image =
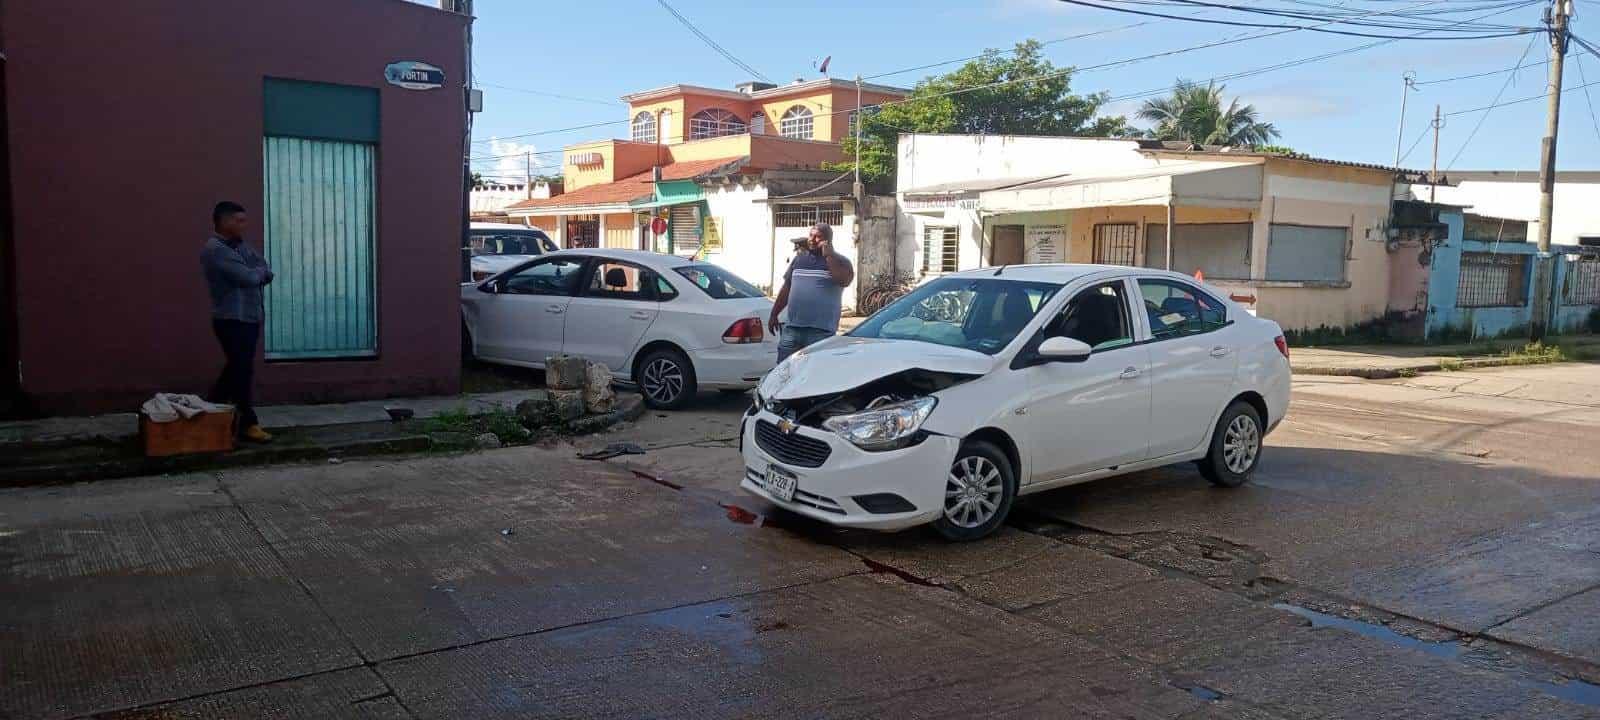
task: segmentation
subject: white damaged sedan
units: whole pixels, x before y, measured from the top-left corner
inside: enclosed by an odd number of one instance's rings
[[[1283,419],[1291,396],[1288,348],[1277,324],[1261,319],[1187,276],[1157,270],[1089,265],[1030,265],[962,272],[928,281],[874,315],[848,335],[829,339],[794,354],[765,378],[742,422],[743,489],[798,514],[841,526],[893,531],[927,523],[951,541],[981,539],[1001,526],[1018,495],[1190,460],[1217,486],[1235,487],[1249,480],[1261,457],[1263,437]]]

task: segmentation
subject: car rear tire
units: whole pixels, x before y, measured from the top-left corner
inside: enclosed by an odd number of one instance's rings
[[[1261,419],[1256,409],[1245,401],[1235,401],[1222,414],[1213,433],[1208,455],[1197,463],[1202,475],[1214,485],[1229,488],[1239,487],[1250,480],[1260,460],[1263,435]]]
[[[682,352],[669,348],[661,348],[652,351],[640,360],[637,383],[647,405],[652,408],[666,410],[682,409],[697,392],[697,383],[692,364]]]
[[[1014,502],[1019,487],[1015,471],[1005,453],[991,442],[969,441],[962,445],[945,478],[942,512],[932,524],[933,529],[946,540],[958,542],[978,540],[992,533],[1003,524]]]

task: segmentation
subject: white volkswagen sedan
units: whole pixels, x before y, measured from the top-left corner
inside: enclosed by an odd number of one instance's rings
[[[1288,348],[1277,324],[1254,316],[1190,277],[1164,271],[1091,265],[1029,265],[955,273],[927,282],[872,316],[848,335],[819,342],[790,357],[766,377],[742,423],[743,489],[799,514],[841,526],[893,530],[929,523],[948,540],[975,540],[999,528],[1019,495],[1191,460],[1213,484],[1230,488],[1248,481],[1260,460],[1263,437],[1284,418],[1290,395]]]
[[[618,379],[638,385],[650,407],[680,409],[701,388],[736,390],[752,388],[776,363],[777,341],[763,328],[773,303],[756,288],[719,266],[674,256],[633,250],[585,249],[550,252],[499,273],[482,282],[461,285],[461,299],[466,339],[474,356],[487,362],[543,369],[547,356],[566,353],[606,364]]]

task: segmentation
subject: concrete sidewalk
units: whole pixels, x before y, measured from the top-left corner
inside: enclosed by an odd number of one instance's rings
[[[1295,373],[1311,375],[1355,376],[1370,379],[1385,379],[1441,370],[1538,363],[1507,354],[1524,346],[1522,342],[1501,341],[1496,343],[1437,345],[1357,345],[1330,347],[1291,347],[1291,367]],[[1551,344],[1562,348],[1569,360],[1600,352],[1600,335],[1556,338]]]
[[[389,408],[411,409],[416,419],[427,419],[445,413],[464,409],[471,414],[483,414],[497,409],[514,410],[519,402],[545,395],[541,388],[450,396],[429,396],[343,403],[261,406],[256,409],[262,425],[270,430],[299,427],[345,425],[390,421]],[[10,445],[98,441],[120,441],[138,436],[138,416],[136,412],[80,417],[59,417],[0,423],[0,450]]]

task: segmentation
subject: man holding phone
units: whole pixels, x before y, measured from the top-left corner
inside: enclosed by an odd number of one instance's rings
[[[785,273],[783,286],[777,297],[769,319],[769,326],[780,335],[778,360],[781,364],[793,352],[837,334],[842,308],[841,302],[843,290],[854,280],[853,264],[834,249],[832,227],[821,221],[810,229],[807,251],[796,256]],[[787,322],[780,322],[780,314],[787,309]]]

